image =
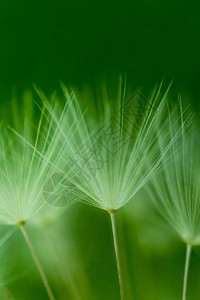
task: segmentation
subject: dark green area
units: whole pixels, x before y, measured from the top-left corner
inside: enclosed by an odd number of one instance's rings
[[[60,79],[66,83],[78,86],[91,83],[93,79],[101,74],[126,72],[129,84],[135,89],[139,86],[147,92],[164,77],[170,80],[174,78],[177,91],[190,96],[197,104],[200,97],[199,77],[200,73],[200,7],[199,3],[187,3],[180,1],[134,1],[130,0],[120,1],[108,1],[104,0],[98,1],[85,0],[63,1],[4,1],[0,3],[0,90],[1,99],[9,100],[13,88],[16,88],[18,92],[27,88],[31,88],[33,81],[48,93],[57,88]]]

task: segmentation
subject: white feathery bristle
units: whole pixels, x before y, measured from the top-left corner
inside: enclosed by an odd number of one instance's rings
[[[174,141],[180,136],[181,128],[177,126],[178,119],[182,118],[184,113],[175,108],[168,110],[167,97],[168,90],[161,96],[161,85],[157,92],[149,99],[142,99],[140,95],[135,95],[126,102],[124,96],[125,92],[119,88],[119,100],[114,104],[106,98],[102,99],[103,116],[95,119],[93,115],[98,115],[98,111],[93,114],[88,110],[82,111],[77,99],[73,93],[69,93],[64,85],[63,89],[66,100],[66,104],[63,109],[56,100],[54,103],[49,103],[45,96],[40,92],[39,93],[44,102],[47,111],[46,116],[50,124],[54,124],[52,132],[52,145],[49,145],[49,154],[43,158],[51,162],[53,157],[57,154],[57,159],[53,159],[54,168],[66,176],[67,180],[74,186],[74,192],[79,200],[108,211],[117,210],[130,200],[159,169],[169,157],[171,147],[174,145]],[[171,126],[178,130],[171,136]],[[182,121],[187,124],[188,120]]]
[[[173,146],[170,150],[170,159],[168,163],[164,164],[162,170],[150,183],[148,187],[148,195],[150,195],[154,202],[158,210],[175,230],[182,239],[182,240],[188,244],[194,245],[200,243],[200,184],[199,186],[200,178],[200,157],[198,151],[200,144],[200,135],[194,124],[188,131],[182,119],[180,123],[181,131],[181,135],[179,139],[173,141]],[[171,135],[173,140],[176,129],[171,125]]]

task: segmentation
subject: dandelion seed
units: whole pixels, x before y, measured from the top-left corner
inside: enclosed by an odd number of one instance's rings
[[[109,212],[111,220],[120,287],[121,297],[124,300],[124,295],[116,232],[115,219],[115,212],[128,202],[150,179],[157,172],[168,156],[169,150],[173,143],[170,131],[170,122],[176,124],[177,122],[177,115],[174,110],[168,117],[166,113],[167,109],[166,99],[168,90],[164,95],[161,94],[161,85],[157,91],[149,100],[140,97],[131,97],[128,102],[125,99],[125,89],[120,81],[117,98],[113,105],[104,91],[105,96],[102,100],[103,112],[103,116],[98,118],[98,122],[93,115],[82,111],[74,94],[70,94],[66,88],[62,86],[66,100],[66,104],[63,109],[57,102],[53,103],[49,103],[44,94],[40,90],[38,92],[43,101],[48,113],[46,117],[50,124],[55,123],[55,129],[52,135],[52,146],[56,141],[58,157],[57,161],[52,163],[51,158],[56,148],[52,147],[48,147],[51,155],[45,156],[37,149],[43,159],[48,161],[60,172],[66,176],[67,180],[77,188],[77,197],[81,201]],[[180,135],[180,127],[173,137],[174,140]],[[162,142],[162,153],[159,146]],[[97,111],[94,115],[98,115]]]
[[[200,146],[200,137],[194,126],[188,131],[182,119],[179,120],[181,121],[174,127],[173,123],[170,130],[173,142],[173,146],[170,150],[170,154],[171,158],[167,164],[165,164],[161,172],[150,183],[148,189],[148,193],[152,198],[158,210],[182,239],[186,245],[186,254],[184,279],[182,300],[186,300],[187,284],[190,256],[192,247],[200,244],[200,188],[199,184],[200,176],[200,158],[197,150]],[[180,139],[176,140],[173,139],[175,133],[178,129],[177,127],[181,128],[181,135]]]
[[[52,174],[52,169],[46,161],[39,158],[35,150],[29,147],[18,138],[17,138],[9,131],[2,127],[0,127],[0,166],[1,170],[0,175],[0,223],[19,226],[23,234],[39,272],[43,281],[45,287],[50,299],[55,299],[49,285],[45,274],[40,264],[28,234],[25,227],[26,222],[43,207],[48,204],[43,197],[43,186],[46,178]],[[31,112],[26,111],[24,124],[21,127],[21,122],[16,124],[17,129],[22,130],[22,134],[25,139],[36,146],[42,151],[45,151],[45,141],[39,139],[39,134],[42,121],[42,116],[39,122],[38,129],[35,135],[32,126]],[[16,116],[15,120],[20,119]]]

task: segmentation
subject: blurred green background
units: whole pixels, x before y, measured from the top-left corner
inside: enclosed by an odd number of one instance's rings
[[[20,95],[25,89],[32,89],[32,83],[36,84],[49,94],[59,87],[59,80],[79,88],[94,84],[105,74],[114,75],[126,72],[129,85],[134,89],[141,87],[144,94],[148,96],[155,84],[165,78],[169,81],[174,78],[174,90],[190,98],[197,112],[199,108],[200,94],[200,7],[199,2],[167,1],[134,1],[130,0],[120,1],[115,0],[87,1],[12,1],[0,1],[0,100],[5,103],[10,101],[13,91]],[[72,287],[73,280],[81,300],[119,300],[119,294],[116,267],[109,218],[105,212],[80,204],[69,208],[55,223],[57,227],[52,229],[57,247],[51,251],[44,244],[43,231],[30,225],[34,243],[57,295],[59,299],[80,299]],[[117,216],[122,266],[127,300],[176,300],[181,299],[182,280],[184,263],[184,246],[168,229],[167,224],[160,225],[151,206],[144,209],[134,201],[122,209]],[[25,277],[9,284],[8,287],[16,299],[48,299],[20,233],[17,231],[1,254],[2,279],[8,278],[25,271],[29,272]],[[192,255],[190,274],[188,286],[188,300],[199,300],[200,250],[196,248]],[[6,226],[1,230],[6,232]]]
[[[67,84],[72,84],[78,86],[85,84],[90,84],[92,80],[100,74],[126,72],[128,80],[134,88],[141,87],[147,92],[152,89],[156,82],[160,82],[164,77],[170,80],[174,79],[177,91],[186,93],[198,104],[200,97],[200,86],[199,82],[200,74],[200,6],[198,2],[168,1],[153,0],[149,1],[117,0],[113,1],[109,0],[93,1],[89,0],[41,1],[9,1],[1,0],[0,5],[0,85],[1,99],[10,100],[11,88],[16,88],[18,92],[27,88],[31,88],[33,82],[46,91],[51,91],[57,88],[59,80],[63,80]]]

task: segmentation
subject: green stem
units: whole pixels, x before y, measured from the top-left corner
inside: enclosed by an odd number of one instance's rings
[[[47,293],[49,297],[50,300],[55,300],[54,296],[50,287],[48,281],[44,272],[38,259],[36,254],[29,236],[25,228],[24,224],[19,224],[19,226],[24,237],[28,246],[34,261],[38,270],[44,285]]]
[[[186,300],[187,286],[188,277],[189,265],[190,261],[191,253],[192,246],[189,244],[187,244],[186,247],[186,251],[185,266],[184,274],[183,289],[183,293],[182,300]]]
[[[117,265],[118,275],[119,284],[121,297],[121,300],[124,300],[124,295],[123,286],[121,270],[119,254],[117,238],[116,230],[115,215],[115,211],[108,211],[110,215],[112,228],[113,238],[115,252]]]

